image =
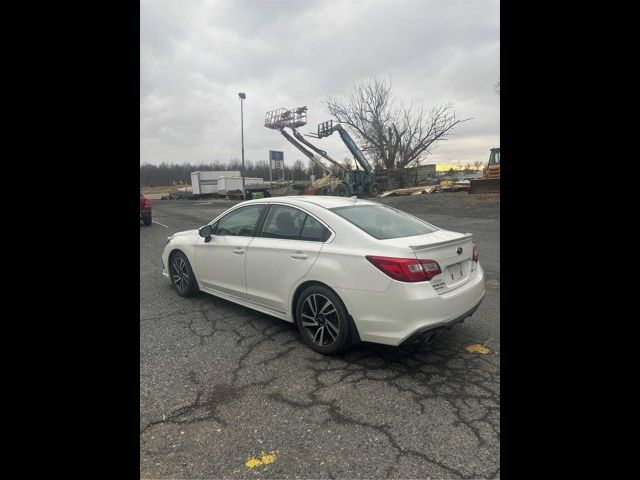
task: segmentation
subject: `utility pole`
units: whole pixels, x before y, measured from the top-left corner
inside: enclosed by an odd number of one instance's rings
[[[246,200],[245,181],[245,170],[244,149],[243,126],[243,100],[246,99],[246,94],[240,91],[239,96],[241,104],[241,133],[242,155],[242,187],[243,199]]]

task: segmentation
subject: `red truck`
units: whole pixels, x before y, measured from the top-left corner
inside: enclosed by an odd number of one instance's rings
[[[145,226],[151,225],[152,221],[152,208],[150,200],[143,196],[142,192],[140,190],[140,218]]]

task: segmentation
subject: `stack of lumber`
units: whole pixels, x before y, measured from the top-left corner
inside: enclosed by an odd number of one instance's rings
[[[436,171],[435,164],[429,164],[421,166],[409,168],[395,169],[383,169],[375,171],[375,181],[380,187],[381,191],[398,189],[420,185],[435,184]]]

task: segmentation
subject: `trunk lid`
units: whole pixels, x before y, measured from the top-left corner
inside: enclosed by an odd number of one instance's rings
[[[406,247],[412,250],[417,258],[423,260],[434,260],[440,265],[441,273],[433,277],[430,282],[435,290],[441,294],[458,288],[470,281],[475,273],[477,264],[472,261],[473,249],[472,234],[468,233],[464,234],[445,230],[437,230],[437,231],[423,235],[385,240],[384,242],[400,247]]]

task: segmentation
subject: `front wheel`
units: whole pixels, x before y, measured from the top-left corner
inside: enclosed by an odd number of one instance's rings
[[[369,185],[368,190],[368,194],[373,197],[377,197],[380,193],[380,185],[374,182]]]
[[[319,353],[326,355],[332,355],[340,353],[347,349],[351,342],[351,336],[346,308],[338,296],[328,288],[319,285],[309,287],[303,291],[298,300],[296,307],[296,322],[299,330],[306,344]]]
[[[172,255],[170,262],[170,271],[171,281],[177,290],[179,295],[183,297],[189,297],[195,295],[199,290],[195,276],[188,260],[185,254],[181,252],[177,252]]]

